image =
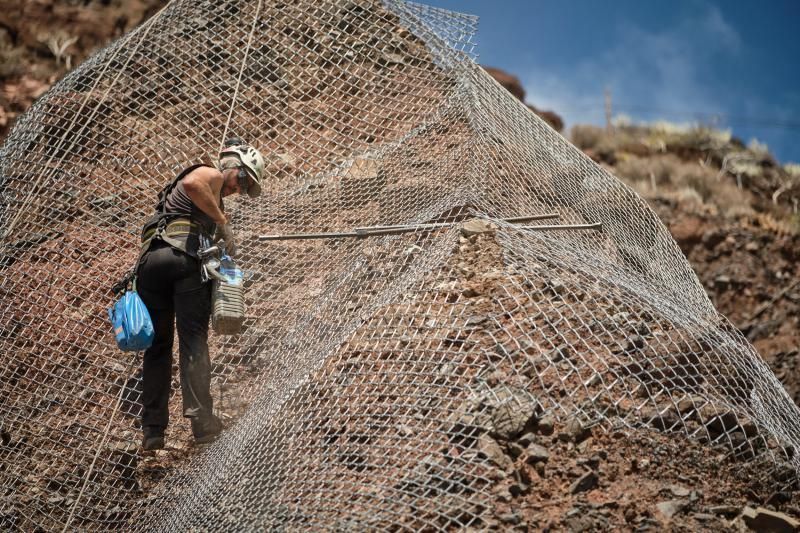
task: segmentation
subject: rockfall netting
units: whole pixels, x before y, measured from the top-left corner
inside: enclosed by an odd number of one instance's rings
[[[18,123],[0,152],[0,302],[0,523],[5,530],[130,528],[174,530],[441,528],[480,524],[492,510],[497,486],[505,482],[492,464],[491,446],[529,430],[546,417],[576,417],[603,427],[650,427],[726,446],[739,460],[795,470],[799,412],[766,365],[743,337],[714,309],[670,234],[638,196],[578,151],[483,72],[471,56],[475,18],[396,0],[375,1],[174,0],[145,24],[93,56],[46,93]],[[268,161],[263,198],[228,202],[241,249],[240,264],[248,271],[246,328],[236,337],[211,336],[215,405],[229,428],[207,449],[193,448],[174,382],[167,461],[156,462],[139,450],[139,358],[117,351],[106,317],[111,285],[131,267],[138,251],[138,233],[162,186],[192,162],[211,162],[225,134],[242,137],[261,149]],[[447,222],[402,233],[351,238],[268,240],[264,236]],[[602,224],[602,229],[529,229],[540,224]],[[550,214],[555,218],[519,224],[505,219]]]

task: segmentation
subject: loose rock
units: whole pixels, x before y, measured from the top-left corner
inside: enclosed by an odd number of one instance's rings
[[[681,513],[687,509],[689,502],[685,500],[671,500],[669,501],[663,501],[657,504],[656,506],[659,512],[667,518],[671,518],[677,514]]]
[[[507,524],[516,525],[520,524],[522,520],[519,514],[515,513],[506,513],[498,517],[502,522]]]
[[[591,434],[591,429],[584,426],[580,420],[574,418],[569,420],[563,432],[559,434],[559,440],[566,441],[576,443],[576,444],[581,442],[588,438]]]
[[[479,453],[497,466],[504,469],[511,465],[511,461],[509,457],[505,455],[500,445],[488,434],[483,434],[478,438],[477,447]]]
[[[785,533],[795,532],[800,530],[800,521],[797,520],[783,513],[773,511],[759,507],[755,509],[746,506],[742,511],[741,518],[750,529],[758,532]]]
[[[548,415],[541,418],[538,422],[537,429],[540,434],[547,436],[552,435],[554,431],[555,422],[554,418]]]
[[[573,483],[570,487],[570,493],[575,494],[591,490],[597,487],[599,482],[599,479],[596,473],[592,471],[587,471],[586,473]]]
[[[493,225],[487,221],[482,219],[471,219],[464,223],[461,228],[461,234],[469,238],[469,236],[493,232],[495,229]]]
[[[525,451],[526,461],[530,464],[534,464],[540,462],[545,462],[551,457],[549,452],[546,448],[534,443],[530,443]]]
[[[691,490],[685,487],[680,486],[676,485],[669,486],[669,491],[675,496],[680,498],[690,496]]]

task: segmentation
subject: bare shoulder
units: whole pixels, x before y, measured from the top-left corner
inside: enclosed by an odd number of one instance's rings
[[[221,182],[223,178],[222,173],[216,168],[205,166],[196,168],[192,171],[182,180],[185,186],[189,186],[202,183],[210,185]]]

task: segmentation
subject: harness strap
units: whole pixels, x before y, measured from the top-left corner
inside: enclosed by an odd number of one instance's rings
[[[147,231],[142,236],[141,248],[142,254],[147,250],[154,239],[160,239],[172,246],[186,253],[185,240],[176,239],[175,237],[179,237],[186,236],[199,231],[200,226],[187,218],[178,218],[166,223],[166,219],[162,219],[157,227]]]
[[[149,249],[150,245],[154,239],[162,240],[171,246],[185,253],[187,252],[185,239],[180,239],[176,237],[183,237],[195,233],[203,234],[199,225],[184,217],[173,217],[166,213],[166,202],[167,198],[181,180],[191,172],[200,167],[209,165],[197,164],[185,169],[179,174],[158,193],[154,218],[158,218],[157,227],[146,230],[141,236],[141,245],[137,259],[133,267],[122,280],[112,287],[113,293],[120,293],[132,285],[135,289],[137,271],[143,257]]]

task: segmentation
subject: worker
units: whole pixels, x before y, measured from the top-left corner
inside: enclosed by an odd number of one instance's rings
[[[172,353],[175,324],[178,332],[180,378],[184,416],[190,419],[195,443],[212,442],[222,430],[222,423],[214,414],[210,388],[210,364],[208,342],[208,329],[211,312],[211,283],[202,281],[199,252],[216,240],[224,241],[225,251],[233,257],[236,248],[229,221],[224,211],[223,197],[246,192],[251,198],[260,196],[264,164],[261,153],[237,139],[231,139],[224,144],[217,168],[204,165],[194,165],[184,170],[161,192],[155,214],[142,230],[142,255],[138,266],[137,289],[151,316],[154,328],[154,342],[144,353],[142,375],[142,446],[144,450],[163,449],[169,416],[168,407],[171,385]]]

